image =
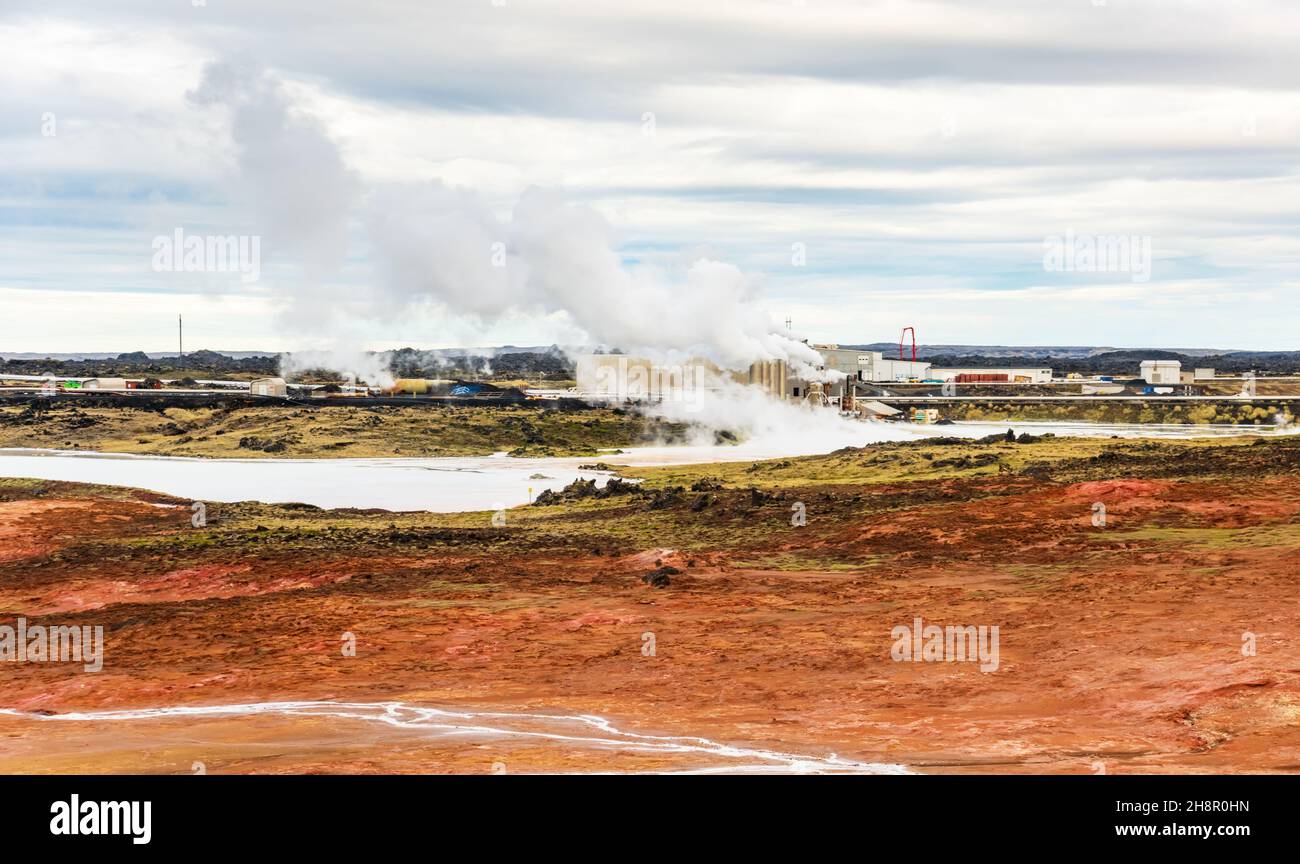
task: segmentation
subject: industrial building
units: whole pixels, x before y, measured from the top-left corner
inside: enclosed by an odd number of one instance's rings
[[[718,390],[730,382],[754,385],[775,398],[816,402],[855,411],[854,403],[873,391],[855,385],[902,383],[1013,384],[1050,384],[1054,379],[1051,367],[934,367],[926,361],[885,358],[883,351],[866,350],[831,344],[810,344],[820,356],[819,372],[840,373],[809,378],[796,376],[785,361],[775,360],[753,362],[745,372],[726,370],[703,358],[690,358],[678,364],[660,364],[645,358],[618,354],[593,354],[576,358],[577,391],[581,396],[624,401],[660,401],[687,398],[692,391]],[[1167,361],[1158,361],[1163,376]]]
[[[963,376],[979,376],[979,380],[1015,383],[1049,383],[1052,379],[1051,368],[971,368],[933,369],[927,361],[885,359],[883,352],[841,347],[835,344],[812,344],[823,361],[818,370],[841,374],[828,381],[810,380],[793,375],[785,360],[755,361],[745,372],[725,370],[705,358],[689,358],[677,364],[662,364],[643,358],[619,354],[592,354],[576,358],[577,391],[583,396],[624,401],[659,401],[689,398],[693,392],[718,390],[730,382],[754,385],[775,398],[816,401],[825,404],[852,405],[857,392],[849,384],[963,381]]]
[[[593,354],[578,357],[576,363],[577,391],[584,396],[622,401],[672,401],[691,398],[696,393],[721,390],[727,383],[737,383],[757,387],[775,398],[785,398],[799,391],[800,395],[806,393],[806,387],[791,375],[785,360],[770,360],[754,362],[744,371],[725,370],[705,358],[689,358],[679,363],[657,363],[646,358],[617,354]]]
[[[886,359],[881,351],[866,351],[849,348],[842,348],[834,344],[815,344],[811,346],[823,357],[824,368],[843,372],[851,379],[864,382],[905,382],[911,380],[921,380],[931,376],[929,362]]]
[[[1180,383],[1180,375],[1181,365],[1180,361],[1166,360],[1145,360],[1140,363],[1140,377],[1150,385],[1175,385]]]
[[[756,361],[744,371],[725,370],[705,358],[690,358],[678,364],[660,364],[645,358],[614,354],[584,355],[576,360],[577,392],[585,397],[623,401],[670,401],[690,399],[694,393],[719,390],[731,382],[758,388],[774,398],[807,401],[828,405],[852,405],[855,394],[848,384],[862,382],[917,380],[929,370],[929,363],[887,360],[878,352],[841,349],[837,346],[814,345],[825,362],[818,370],[843,373],[829,381],[810,380],[793,374],[787,362],[782,360]]]

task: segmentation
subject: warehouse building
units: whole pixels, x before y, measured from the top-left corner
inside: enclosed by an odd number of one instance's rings
[[[834,344],[811,345],[823,358],[825,369],[840,371],[853,380],[865,382],[902,382],[912,380],[922,380],[930,376],[930,364],[926,362],[886,359],[881,351],[867,351],[849,348],[842,348]]]
[[[1140,363],[1140,377],[1150,385],[1161,385],[1180,384],[1181,361],[1167,360],[1145,360]]]

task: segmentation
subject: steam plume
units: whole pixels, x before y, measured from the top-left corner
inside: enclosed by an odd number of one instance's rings
[[[786,359],[804,374],[820,359],[809,347],[785,334],[755,306],[756,282],[731,264],[700,258],[678,280],[645,268],[629,269],[618,258],[612,226],[594,209],[566,201],[559,192],[533,188],[522,194],[508,219],[500,219],[474,191],[450,188],[438,181],[391,185],[365,190],[322,125],[295,106],[285,86],[271,73],[246,64],[223,62],[208,66],[202,84],[190,96],[195,105],[226,109],[241,182],[249,192],[271,248],[289,250],[303,261],[302,277],[277,286],[287,325],[330,337],[331,349],[304,362],[327,362],[363,378],[375,376],[351,327],[360,318],[380,323],[430,313],[471,318],[486,330],[504,317],[522,313],[567,317],[590,345],[602,344],[666,360],[701,355],[729,368],[743,368],[755,360]],[[364,298],[331,280],[345,259],[349,224],[357,217],[371,246],[376,278]]]

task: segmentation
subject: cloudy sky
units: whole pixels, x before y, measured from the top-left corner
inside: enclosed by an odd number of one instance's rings
[[[517,216],[539,192],[601,217],[573,229],[585,245],[590,227],[630,274],[674,286],[693,317],[691,264],[702,257],[735,266],[745,305],[817,341],[884,342],[914,324],[922,342],[1294,349],[1300,309],[1300,3],[1191,0],[1003,0],[995,4],[965,2],[434,0],[430,2],[286,0],[3,0],[0,12],[0,351],[171,350],[177,313],[186,315],[188,349],[330,349],[342,338],[366,347],[573,343],[604,337],[551,295],[510,298],[515,282],[454,282],[456,256],[488,261],[498,232],[510,255],[537,232]],[[155,238],[186,234],[259,237],[258,279],[230,272],[157,270]],[[1064,236],[1149,241],[1150,271],[1044,268],[1046,250]],[[529,267],[565,265],[554,244]],[[654,310],[635,310],[641,325],[653,329]]]

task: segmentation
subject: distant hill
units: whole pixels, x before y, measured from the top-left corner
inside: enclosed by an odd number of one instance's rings
[[[933,355],[952,356],[1017,357],[1080,359],[1119,352],[1140,355],[1148,359],[1161,359],[1163,355],[1190,357],[1220,356],[1243,354],[1256,354],[1273,356],[1289,352],[1245,352],[1216,349],[1190,348],[1160,349],[1121,349],[1105,346],[1013,346],[997,345],[917,344],[917,359],[928,359]],[[858,350],[882,351],[887,357],[897,358],[899,346],[897,342],[881,343],[877,342],[866,345],[843,345],[842,347]],[[910,360],[911,346],[909,342],[904,347],[904,355]]]
[[[1300,374],[1300,351],[1230,351],[1211,349],[1120,349],[1102,346],[1026,346],[930,344],[917,346],[917,358],[939,366],[1049,366],[1058,374],[1070,373],[1136,375],[1140,361],[1150,359],[1178,360],[1186,368],[1205,366],[1228,372],[1256,371],[1262,374]],[[47,354],[22,353],[0,354],[0,370],[26,374],[50,373],[72,377],[115,375],[164,377],[181,370],[196,377],[219,378],[237,373],[267,375],[279,374],[280,354],[273,352],[234,352],[203,350],[187,352],[181,365],[174,353],[131,352],[116,354],[83,353]],[[422,349],[407,348],[373,353],[387,359],[391,371],[398,377],[455,377],[481,380],[527,378],[566,380],[574,375],[572,362],[561,347],[553,346]],[[876,343],[840,346],[848,349],[879,351],[889,358],[898,357],[898,343]],[[322,369],[319,378],[334,378]],[[903,351],[910,358],[910,343]]]
[[[1056,373],[1119,374],[1136,375],[1140,362],[1147,359],[1178,360],[1186,369],[1201,366],[1229,372],[1257,371],[1262,374],[1292,374],[1300,371],[1300,351],[1239,351],[1197,348],[1161,349],[1119,349],[1101,346],[1027,346],[934,344],[917,346],[916,357],[940,367],[1050,366]],[[898,358],[898,342],[840,346],[850,349],[880,351],[888,358]],[[904,345],[904,358],[911,359],[911,343]]]
[[[235,356],[221,352],[199,350],[185,353],[183,362],[177,362],[177,355],[151,355],[144,352],[130,352],[105,356],[65,355],[39,355],[35,357],[10,357],[0,362],[0,371],[24,375],[39,375],[50,374],[75,378],[103,376],[144,377],[181,377],[185,376],[219,378],[235,375],[242,377],[276,375],[280,358],[274,354],[261,355],[238,352],[246,356]]]
[[[574,365],[561,349],[554,345],[544,348],[520,348],[512,346],[496,349],[443,349],[432,351],[405,349],[382,353],[388,355],[388,366],[395,376],[405,378],[419,378],[458,377],[512,379],[517,378],[543,378],[553,380],[567,380],[574,375]]]
[[[0,360],[35,360],[48,359],[58,361],[115,360],[127,357],[154,360],[176,360],[177,352],[37,352],[0,352]],[[544,353],[558,349],[554,346],[543,346],[523,347],[507,345],[498,347],[426,349],[423,353],[434,355],[494,355],[520,353]],[[205,349],[201,352],[185,352],[186,360],[198,353],[222,356],[233,359],[245,359],[255,357],[278,357],[283,351],[230,351]],[[403,351],[423,350],[419,349],[399,349]]]
[[[279,375],[282,356],[277,353],[225,352],[202,349],[186,353],[181,361],[175,353],[155,354],[141,351],[112,354],[84,353],[0,355],[0,371],[18,375],[51,375],[76,378],[107,376],[173,378],[185,377],[204,378],[250,377]],[[573,365],[561,349],[553,346],[526,348],[511,346],[488,349],[446,349],[424,350],[406,348],[393,351],[370,352],[385,362],[396,377],[467,378],[478,380],[529,378],[562,381],[572,378]],[[307,380],[318,381],[342,380],[335,370],[304,370]]]
[[[175,360],[178,355],[174,352],[126,352],[126,354],[115,352],[74,352],[68,353],[46,352],[0,352],[0,360],[35,360],[48,359],[58,361],[104,360],[115,360],[124,356],[141,357],[152,360]],[[269,351],[211,351],[206,353],[216,354],[233,359],[244,359],[254,357],[277,357],[279,352]],[[198,352],[186,352],[186,358]]]

